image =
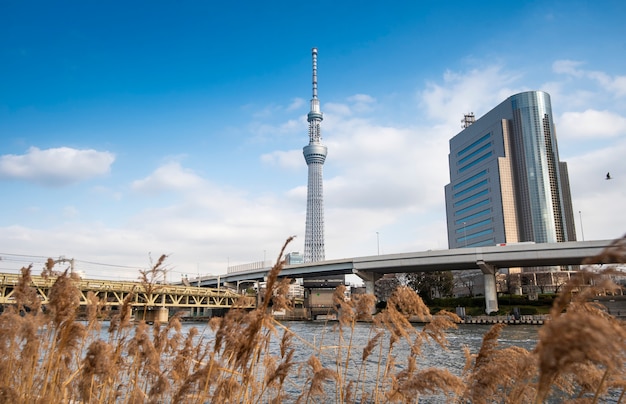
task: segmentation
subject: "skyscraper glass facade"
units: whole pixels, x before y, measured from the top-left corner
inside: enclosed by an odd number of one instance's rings
[[[528,241],[540,243],[570,241],[575,240],[574,223],[570,197],[566,163],[559,161],[558,152],[549,94],[539,91],[531,91],[514,95],[465,128],[450,141],[449,167],[450,171],[450,182],[445,188],[449,248],[472,247]]]

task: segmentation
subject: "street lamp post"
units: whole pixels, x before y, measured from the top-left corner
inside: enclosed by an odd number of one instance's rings
[[[380,255],[380,251],[379,236],[379,232],[376,232],[377,240],[377,255]]]
[[[582,215],[581,211],[579,210],[580,223],[581,229],[581,233],[582,241],[585,241],[584,232],[583,226]]]

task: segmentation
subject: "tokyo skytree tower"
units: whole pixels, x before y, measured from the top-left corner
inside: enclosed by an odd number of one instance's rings
[[[323,175],[323,166],[327,153],[327,147],[321,144],[321,123],[323,116],[320,110],[320,104],[317,95],[317,48],[312,48],[312,55],[313,77],[312,75],[313,95],[310,104],[310,111],[307,118],[309,125],[309,144],[302,149],[308,169],[307,207],[304,252],[304,262],[316,262],[325,260],[324,243]]]

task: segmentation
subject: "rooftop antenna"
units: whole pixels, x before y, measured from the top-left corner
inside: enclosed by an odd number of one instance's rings
[[[475,122],[475,117],[473,112],[469,112],[471,113],[466,113],[463,120],[461,120],[462,124],[462,128],[464,129],[468,127]]]

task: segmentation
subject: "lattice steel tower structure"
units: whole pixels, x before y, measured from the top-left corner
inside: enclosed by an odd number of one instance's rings
[[[327,154],[327,147],[321,144],[321,122],[323,118],[317,93],[317,48],[312,48],[312,85],[313,93],[307,118],[309,125],[309,144],[302,149],[308,169],[307,207],[304,252],[304,262],[316,262],[325,260],[324,241],[323,176],[323,167]]]

